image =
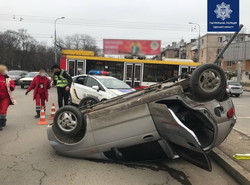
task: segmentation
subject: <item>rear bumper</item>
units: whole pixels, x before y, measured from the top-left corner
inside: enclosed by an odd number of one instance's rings
[[[236,117],[235,115],[232,119],[224,122],[218,123],[218,129],[217,138],[215,144],[215,146],[217,146],[221,144],[226,138],[230,133],[234,126],[236,122]]]

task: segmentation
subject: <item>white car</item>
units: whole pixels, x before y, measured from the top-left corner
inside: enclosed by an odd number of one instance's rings
[[[19,82],[19,83],[22,89],[23,88],[26,86],[29,86],[32,81],[34,78],[36,76],[40,73],[38,72],[29,72],[25,77],[20,79]]]
[[[243,93],[243,89],[242,85],[238,82],[231,81],[227,81],[227,86],[226,90],[228,94],[232,96],[232,95],[236,95],[234,96],[238,97]]]
[[[32,81],[34,78],[35,77],[40,73],[38,72],[29,72],[25,77],[20,79],[19,82],[19,83],[22,89],[23,88],[26,86],[29,86]],[[51,80],[51,76],[50,78],[49,76],[46,72],[46,76],[50,79],[48,80]]]
[[[70,100],[72,104],[78,104],[79,106],[83,106],[90,105],[121,95],[135,91],[135,90],[122,81],[110,76],[91,75],[83,74],[85,75],[81,75],[73,77],[73,81],[70,92]]]

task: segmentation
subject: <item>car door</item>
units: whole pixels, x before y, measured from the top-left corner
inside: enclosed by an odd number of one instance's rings
[[[73,92],[75,95],[75,97],[71,97],[79,100],[77,101],[79,101],[83,98],[86,91],[86,85],[85,87],[86,79],[88,77],[84,76],[79,76],[78,78],[77,76],[72,87],[73,88]]]
[[[86,85],[85,83],[86,87],[85,85],[87,95],[85,96],[89,95],[97,97],[100,101],[101,100],[104,98],[103,93],[105,91],[101,84],[94,78],[90,76],[89,75],[86,79]],[[96,90],[92,88],[94,86],[98,86],[99,88],[99,90]]]
[[[160,136],[169,143],[175,152],[182,158],[195,165],[208,171],[211,171],[212,167],[211,168],[211,163],[206,153],[202,149],[199,141],[194,132],[185,126],[178,118],[171,109],[170,109],[164,104],[163,104],[153,102],[149,104],[149,108],[156,127]]]

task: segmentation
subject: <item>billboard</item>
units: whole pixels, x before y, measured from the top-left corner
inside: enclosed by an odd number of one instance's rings
[[[207,14],[208,22],[208,32],[232,32],[239,31],[239,0],[208,0],[208,16]]]
[[[157,55],[161,53],[161,41],[159,40],[133,40],[115,39],[104,39],[103,42],[103,52],[104,54],[119,55]]]

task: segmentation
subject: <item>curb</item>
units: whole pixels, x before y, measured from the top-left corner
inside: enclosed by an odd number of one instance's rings
[[[250,174],[249,172],[234,161],[219,149],[218,148],[214,148],[213,151],[211,151],[210,155],[221,167],[242,185],[249,185],[250,183]]]

